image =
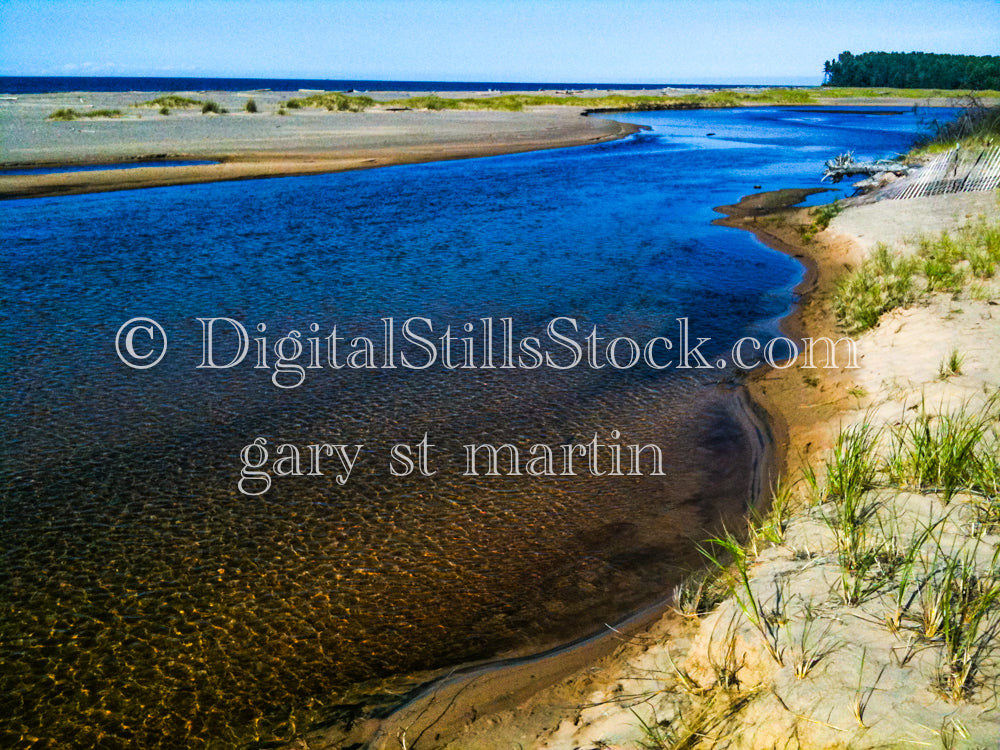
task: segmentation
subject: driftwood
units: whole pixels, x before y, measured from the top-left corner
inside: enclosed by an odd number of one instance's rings
[[[830,178],[833,183],[839,182],[845,177],[860,175],[874,176],[891,173],[898,177],[907,174],[911,168],[899,161],[887,159],[865,162],[855,161],[851,151],[838,156],[834,159],[826,161],[823,180]]]

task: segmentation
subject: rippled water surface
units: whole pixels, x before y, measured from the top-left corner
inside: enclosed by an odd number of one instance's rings
[[[3,246],[0,520],[0,735],[3,746],[226,747],[284,737],[356,700],[374,700],[382,680],[509,652],[524,653],[590,632],[659,597],[694,559],[690,540],[745,508],[755,452],[726,372],[646,368],[498,369],[308,369],[301,387],[279,390],[252,359],[230,370],[201,370],[201,317],[231,317],[274,338],[293,330],[383,340],[383,318],[427,317],[437,334],[488,318],[511,320],[518,338],[541,335],[553,317],[574,317],[584,333],[597,324],[601,335],[677,339],[682,316],[714,360],[742,335],[769,336],[790,305],[801,267],[736,230],[710,226],[713,207],[762,188],[817,186],[822,161],[844,150],[880,157],[909,146],[916,116],[763,108],[622,115],[653,130],[617,143],[532,154],[330,175],[6,202],[0,206]],[[664,476],[463,476],[465,443],[611,443],[614,430],[622,445],[655,443],[664,451]],[[240,450],[256,437],[301,446],[321,442],[361,446],[350,479],[342,486],[331,475],[278,477],[265,495],[240,494]],[[129,370],[115,355],[115,334],[135,315],[156,319],[169,334],[169,351],[156,368]],[[427,435],[432,475],[391,476],[388,453],[396,443],[415,444]]]

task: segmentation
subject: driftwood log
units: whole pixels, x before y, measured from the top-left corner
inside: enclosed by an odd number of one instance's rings
[[[872,177],[887,173],[891,173],[898,177],[907,174],[911,168],[899,161],[887,159],[882,159],[874,161],[862,162],[855,160],[852,152],[847,152],[825,162],[823,180],[828,178],[835,183],[839,182],[845,177],[860,175],[866,175]]]

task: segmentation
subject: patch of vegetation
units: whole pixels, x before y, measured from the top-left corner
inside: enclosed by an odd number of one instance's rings
[[[1000,222],[991,222],[983,215],[975,221],[965,225],[953,233],[945,232],[936,237],[923,237],[919,238],[917,255],[920,260],[929,291],[951,291],[961,286],[969,273],[980,279],[992,278],[1000,261]]]
[[[78,111],[71,108],[61,108],[52,113],[47,119],[55,121],[70,121],[82,118],[108,118],[115,119],[123,117],[124,113],[117,109],[105,109]]]
[[[811,210],[811,215],[813,219],[812,223],[801,231],[802,239],[807,242],[810,241],[814,236],[828,227],[831,220],[843,211],[844,206],[839,200],[835,200],[831,203],[823,205]]]
[[[884,312],[909,304],[917,297],[916,282],[921,280],[924,292],[954,291],[962,287],[970,275],[980,279],[992,279],[1000,262],[1000,223],[981,217],[953,232],[945,232],[935,237],[919,238],[916,254],[910,258],[894,255],[885,245],[879,245],[863,265],[840,281],[833,300],[833,308],[841,325],[850,333],[858,333],[875,326]]]
[[[244,110],[248,113],[258,113],[258,108],[254,98],[250,97],[247,101],[244,106]]]
[[[204,102],[200,100],[193,99],[173,94],[158,97],[154,99],[132,104],[131,106],[136,107],[165,108],[172,109],[195,109],[203,106]]]
[[[816,104],[821,98],[878,97],[926,98],[930,96],[948,96],[950,92],[929,90],[830,88],[811,87],[791,88],[778,87],[754,91],[725,89],[703,93],[675,96],[640,94],[634,95],[612,94],[597,97],[591,96],[541,94],[508,94],[486,97],[443,97],[432,95],[406,98],[384,102],[387,106],[401,108],[436,110],[454,109],[461,110],[478,110],[522,111],[526,107],[551,105],[580,107],[594,111],[640,111],[726,107],[732,107],[744,104]],[[290,100],[298,102],[290,107],[307,106],[305,100]],[[995,93],[1000,98],[1000,92],[984,92],[984,96]]]
[[[298,109],[306,107],[313,108],[321,108],[331,111],[364,112],[367,107],[374,106],[375,102],[371,97],[345,94],[337,92],[324,92],[305,97],[293,98],[279,104],[279,107],[284,107],[288,109]]]
[[[207,101],[202,105],[201,112],[203,114],[224,114],[228,111],[213,101]]]
[[[963,411],[948,415],[931,415],[922,410],[915,419],[894,429],[891,434],[892,449],[886,459],[886,468],[889,479],[898,485],[940,492],[947,503],[959,490],[969,490],[988,495],[993,491],[990,481],[982,481],[981,466],[989,458],[981,453],[987,442],[990,415],[986,414],[968,414]],[[961,361],[957,360],[950,365],[960,369]],[[953,352],[954,359],[960,355]]]
[[[931,134],[919,142],[915,153],[933,153],[949,150],[957,144],[970,149],[986,147],[1000,143],[1000,105],[987,106],[982,98],[987,92],[983,92],[979,96],[969,95],[961,98],[956,104],[962,109],[955,119],[941,123],[937,121],[930,122]],[[998,92],[988,92],[994,96]]]
[[[943,361],[939,367],[939,379],[944,380],[952,376],[961,375],[961,368],[964,361],[964,357],[957,348],[953,348],[948,357]]]
[[[170,115],[171,111],[170,111],[169,107],[164,106],[159,109],[159,114],[165,116],[166,116]]]
[[[916,264],[913,260],[893,254],[886,245],[879,244],[869,258],[864,261],[860,267],[839,282],[833,301],[833,308],[839,322],[850,333],[859,333],[875,326],[883,313],[910,303],[914,299],[913,280]]]

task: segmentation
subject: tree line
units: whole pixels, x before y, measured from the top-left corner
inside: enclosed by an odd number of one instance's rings
[[[910,52],[868,52],[857,55],[845,50],[835,59],[824,63],[824,85],[852,87],[935,88],[939,89],[1000,90],[1000,56],[981,56]]]

